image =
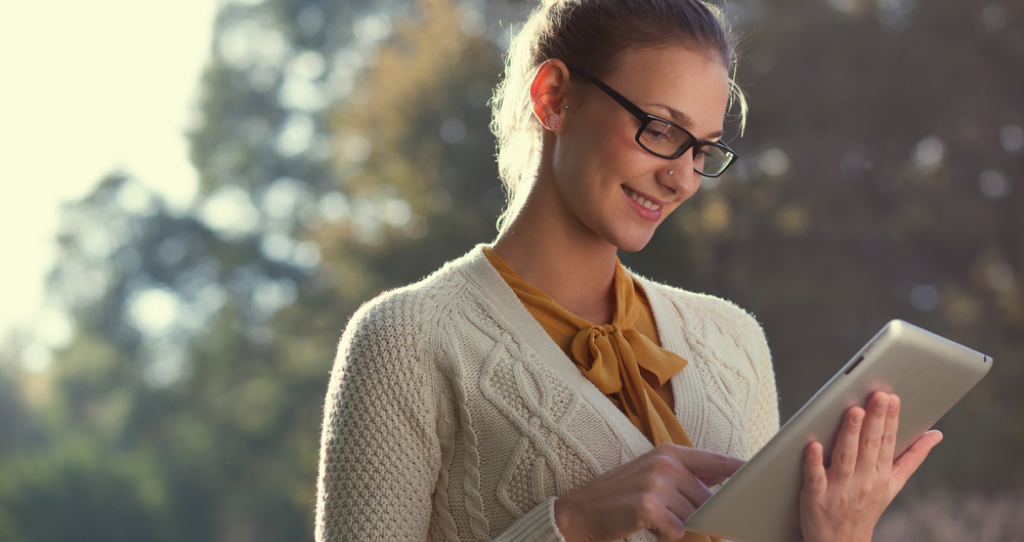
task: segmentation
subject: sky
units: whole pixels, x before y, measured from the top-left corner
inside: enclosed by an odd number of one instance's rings
[[[185,209],[197,192],[197,174],[189,162],[185,130],[194,122],[200,75],[208,59],[214,17],[221,0],[138,1],[134,0],[53,0],[45,2],[18,1],[0,3],[0,68],[3,74],[0,96],[0,242],[3,264],[0,273],[0,338],[13,329],[39,333],[50,343],[58,343],[69,335],[68,322],[45,307],[44,277],[55,262],[59,204],[85,196],[109,171],[123,170],[164,195],[172,205]]]

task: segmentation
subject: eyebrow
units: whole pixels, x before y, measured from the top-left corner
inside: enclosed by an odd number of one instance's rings
[[[669,106],[659,103],[652,103],[651,105],[662,108],[669,112],[670,117],[678,124],[692,131],[694,123],[691,117],[685,113]],[[712,133],[705,139],[710,139],[721,138],[724,134],[724,130],[719,130]]]

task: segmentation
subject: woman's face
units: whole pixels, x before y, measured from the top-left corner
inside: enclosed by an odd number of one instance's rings
[[[565,207],[584,227],[609,243],[624,250],[635,251],[645,246],[660,223],[699,188],[701,176],[693,171],[692,150],[673,160],[658,157],[641,148],[634,138],[640,122],[612,98],[573,71],[572,88],[564,97],[570,108],[564,111],[562,128],[555,140],[551,163],[554,185]],[[602,81],[648,113],[672,120],[700,139],[716,141],[721,138],[729,91],[729,79],[726,67],[712,55],[695,52],[679,46],[627,50],[621,55],[613,72],[602,77]],[[649,209],[637,202],[638,197],[654,205]]]

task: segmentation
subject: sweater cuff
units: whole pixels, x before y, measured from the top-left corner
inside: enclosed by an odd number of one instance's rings
[[[554,503],[557,497],[551,497],[522,516],[492,542],[566,542],[557,527],[554,516]]]

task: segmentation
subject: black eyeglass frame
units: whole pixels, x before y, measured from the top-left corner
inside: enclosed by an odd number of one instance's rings
[[[721,176],[727,168],[735,162],[738,157],[735,151],[723,142],[716,142],[699,139],[686,129],[671,121],[646,112],[619,93],[597,78],[584,70],[571,64],[565,64],[571,70],[577,72],[607,94],[641,122],[640,126],[635,136],[636,141],[645,151],[662,158],[673,160],[680,157],[692,148],[696,154],[703,146],[713,146],[726,152],[730,159],[718,174],[708,174],[694,168],[694,171],[703,176],[712,178]],[[653,121],[663,122],[680,130],[690,138],[690,142],[679,149],[673,155],[663,155],[648,148],[641,141],[641,136],[647,127]]]

